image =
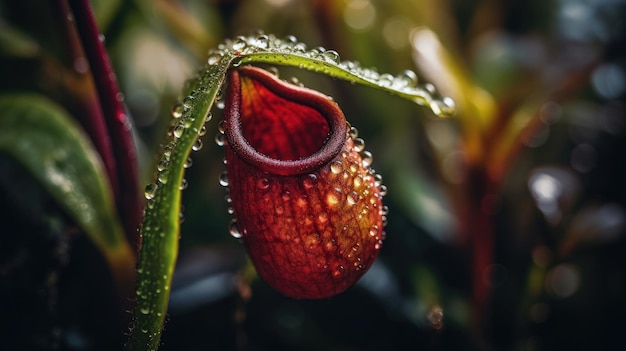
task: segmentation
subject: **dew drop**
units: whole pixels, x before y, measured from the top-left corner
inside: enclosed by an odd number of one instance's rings
[[[341,192],[337,193],[336,191],[331,191],[333,192],[329,192],[326,197],[326,201],[329,206],[333,206],[338,204],[340,200],[339,195],[340,197]]]
[[[334,272],[333,270],[333,276],[336,277],[340,276],[342,273],[344,269],[345,268],[341,265],[340,264]]]
[[[325,61],[332,63],[337,64],[340,62],[340,57],[336,50],[328,50],[322,53],[322,55]]]
[[[408,85],[412,86],[416,85],[418,80],[415,72],[411,70],[404,70],[396,77],[396,81],[400,81],[404,82],[404,85]]]
[[[205,135],[207,131],[206,126],[203,125],[198,132],[198,136],[203,136]]]
[[[283,192],[281,196],[282,200],[286,202],[290,200],[291,196],[290,192],[288,191],[284,191],[286,192]]]
[[[233,238],[237,239],[241,239],[242,237],[242,235],[238,227],[236,219],[232,219],[228,225],[229,233]]]
[[[182,136],[183,134],[185,129],[184,124],[185,123],[180,123],[176,125],[173,131],[173,135],[177,138],[183,137]]]
[[[355,173],[359,170],[359,167],[357,163],[351,163],[349,167],[349,171],[354,174]]]
[[[348,133],[351,139],[354,140],[357,138],[358,138],[358,129],[354,127],[350,127]]]
[[[340,161],[335,161],[331,163],[330,167],[331,171],[333,174],[337,174],[341,173],[343,169],[342,162]]]
[[[351,193],[347,195],[347,203],[350,205],[355,205],[358,201],[358,194],[355,192],[351,192]]]
[[[193,165],[193,161],[192,158],[189,157],[183,165],[184,168],[189,168]]]
[[[218,123],[217,128],[217,129],[220,134],[224,134],[225,132],[225,124],[224,120],[222,120]]]
[[[379,231],[379,227],[377,225],[373,225],[369,232],[369,234],[372,238],[373,237],[377,236]]]
[[[354,139],[354,144],[353,149],[354,151],[359,153],[363,151],[365,147],[365,141],[361,138],[358,138]]]
[[[183,99],[183,103],[182,103],[185,110],[186,110],[192,107],[193,101],[195,99],[193,95],[188,95]]]
[[[228,173],[225,171],[221,173],[219,177],[219,184],[224,187],[228,187],[229,183],[228,177]]]
[[[138,310],[143,314],[146,315],[150,313],[150,308],[148,307],[142,307]]]
[[[255,46],[261,49],[267,49],[269,46],[269,38],[267,35],[263,34],[257,37],[255,42]]]
[[[293,35],[287,35],[283,40],[284,43],[290,46],[291,46],[295,45],[298,41],[296,37]]]
[[[386,73],[381,75],[380,76],[378,80],[378,84],[383,87],[389,87],[393,84],[394,80],[394,77],[391,75]]]
[[[157,170],[160,172],[164,171],[168,166],[169,164],[167,160],[161,160],[157,165]]]
[[[297,199],[296,204],[301,207],[303,207],[307,205],[308,203],[307,197],[306,195],[302,195]]]
[[[173,107],[171,113],[172,117],[174,118],[178,118],[182,117],[184,109],[182,103],[176,103]]]
[[[294,52],[303,53],[306,51],[306,44],[302,43],[303,42],[298,42],[293,46],[293,50]]]
[[[360,188],[363,184],[363,177],[362,175],[358,175],[354,178],[353,182],[354,186],[356,189]]]
[[[203,145],[203,143],[201,139],[197,139],[193,146],[192,145],[192,150],[194,151],[198,151],[202,149]]]
[[[179,190],[183,190],[187,189],[188,185],[188,184],[187,180],[183,178],[179,187]]]
[[[155,195],[158,188],[158,185],[153,183],[149,184],[145,187],[144,195],[147,200],[149,200],[153,199]]]
[[[214,65],[218,64],[221,60],[222,56],[218,53],[214,53],[208,57],[207,61],[209,65]]]
[[[284,212],[284,208],[281,206],[277,206],[275,209],[275,213],[279,215],[283,214]]]
[[[157,180],[162,184],[166,184],[168,180],[166,172],[160,172],[157,177]]]
[[[321,212],[317,217],[317,221],[319,224],[323,224],[327,222],[328,220],[328,214],[325,212]]]
[[[378,174],[374,174],[374,177],[376,186],[378,186],[382,185],[383,178],[382,175]]]
[[[220,100],[216,102],[216,108],[222,110],[224,109],[225,105],[224,101]]]
[[[163,148],[163,155],[167,158],[165,159],[169,159],[175,147],[175,144],[171,142],[172,143],[169,143],[165,146]]]
[[[218,133],[217,133],[214,140],[215,140],[216,145],[220,146],[221,147],[225,145],[225,138],[224,134]]]
[[[273,75],[274,77],[279,78],[279,73],[280,75],[278,68],[272,66],[272,67],[267,68],[267,71]]]
[[[379,188],[379,192],[381,196],[386,196],[388,192],[388,189],[386,185],[381,185]]]
[[[455,103],[450,97],[445,97],[441,100],[434,100],[430,102],[430,107],[432,111],[436,116],[441,117],[449,117],[455,114]]]
[[[317,180],[317,176],[314,174],[309,174],[304,178],[303,183],[303,185],[306,190],[310,189],[311,188],[316,185]]]
[[[389,209],[388,206],[384,205],[380,210],[380,212],[379,210],[380,215],[385,216],[389,213]]]
[[[240,36],[238,37],[237,37],[232,45],[232,48],[239,51],[245,49],[247,45],[246,37]]]
[[[211,120],[213,116],[211,112],[209,112],[205,117],[205,123],[210,121]]]
[[[266,178],[262,178],[258,179],[256,184],[259,189],[265,190],[269,188],[269,180]],[[228,185],[227,183],[226,187]],[[228,184],[228,181],[227,182]]]
[[[367,168],[367,167],[371,166],[371,165],[373,161],[373,155],[368,151],[364,151],[362,155],[362,163],[363,167]]]

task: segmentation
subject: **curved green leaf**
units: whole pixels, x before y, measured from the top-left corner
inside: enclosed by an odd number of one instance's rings
[[[118,283],[124,288],[132,281],[134,262],[132,251],[126,240],[116,212],[104,169],[92,145],[77,125],[62,108],[41,95],[33,94],[10,94],[0,96],[0,151],[9,155],[25,166],[87,234],[109,262]]]
[[[184,178],[184,166],[192,149],[199,150],[198,137],[204,133],[203,124],[211,118],[209,111],[225,78],[229,62],[224,60],[223,64],[210,66],[195,79],[189,82],[186,89],[187,97],[175,107],[172,113],[174,117],[170,131],[164,142],[157,164],[157,170],[154,183],[147,185],[145,195],[148,201],[141,229],[142,245],[138,268],[136,302],[133,314],[133,323],[126,348],[130,350],[155,350],[159,347],[160,338],[169,299],[171,282],[178,251],[181,191],[186,185]]]
[[[184,178],[184,166],[192,150],[198,150],[201,146],[200,136],[204,134],[204,125],[210,118],[210,111],[217,97],[228,70],[246,63],[266,63],[291,66],[321,73],[332,77],[367,86],[390,93],[428,107],[438,116],[445,117],[454,114],[454,104],[451,99],[439,96],[431,84],[418,85],[415,73],[406,71],[396,76],[378,73],[374,70],[361,68],[357,62],[341,61],[335,51],[317,47],[311,50],[291,36],[281,40],[273,35],[261,34],[257,36],[241,37],[226,41],[210,53],[207,64],[199,71],[198,75],[186,84],[183,94],[184,98],[172,111],[173,120],[157,161],[155,181],[147,186],[145,195],[148,201],[141,230],[142,246],[138,268],[136,302],[129,338],[126,348],[130,350],[154,350],[158,348],[168,303],[173,272],[178,252],[181,191],[186,185]]]

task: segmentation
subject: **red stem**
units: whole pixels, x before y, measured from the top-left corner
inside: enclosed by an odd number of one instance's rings
[[[90,66],[106,125],[117,167],[111,183],[120,186],[115,194],[118,211],[124,224],[127,236],[130,242],[137,245],[138,240],[137,229],[141,216],[141,207],[138,184],[137,156],[132,133],[132,127],[126,111],[113,68],[103,43],[103,38],[99,32],[92,9],[88,0],[69,0],[69,4],[75,19],[78,33]]]

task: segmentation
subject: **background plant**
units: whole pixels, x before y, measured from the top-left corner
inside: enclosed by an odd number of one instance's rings
[[[163,349],[224,348],[392,349],[410,346],[438,349],[509,348],[580,348],[589,346],[618,349],[624,289],[623,256],[624,245],[623,126],[623,3],[614,2],[497,3],[493,2],[356,1],[128,2],[93,2],[133,121],[138,146],[142,185],[151,182],[154,159],[169,123],[169,114],[185,81],[221,40],[261,28],[267,32],[295,35],[304,42],[338,50],[343,56],[392,74],[410,68],[456,100],[459,110],[456,119],[441,121],[411,103],[386,94],[296,70],[281,69],[281,76],[298,79],[335,97],[376,154],[375,164],[390,189],[388,238],[378,263],[356,288],[330,301],[309,302],[286,300],[249,276],[239,245],[226,234],[229,217],[217,179],[222,170],[219,148],[205,146],[186,173],[190,191],[183,192],[184,220],[181,229],[181,254],[173,289]],[[1,308],[8,346],[19,338],[44,348],[118,348],[128,318],[114,294],[107,266],[64,208],[12,156],[2,155],[3,223]],[[76,79],[76,62],[68,61],[67,38],[51,10],[34,13],[24,4],[6,0],[2,4],[2,92],[37,91],[56,101],[77,120],[77,105],[90,83]]]

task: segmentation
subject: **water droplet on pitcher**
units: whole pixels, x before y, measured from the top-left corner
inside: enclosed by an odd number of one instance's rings
[[[317,176],[314,174],[308,174],[303,180],[303,185],[306,191],[307,190],[311,188],[316,184],[317,180]]]
[[[317,217],[317,221],[319,224],[323,224],[327,222],[328,220],[328,214],[324,212],[321,212]]]
[[[216,145],[221,147],[225,145],[225,138],[224,134],[218,133],[217,133],[214,140],[215,140]]]
[[[373,161],[373,155],[368,151],[363,151],[362,156],[362,163],[363,167],[367,168],[367,167],[371,166],[371,165]]]
[[[386,196],[388,192],[388,189],[386,185],[381,185],[379,189],[379,192],[381,196]]]
[[[343,168],[342,162],[340,161],[335,161],[331,163],[330,168],[332,173],[334,174],[338,174],[342,172]]]
[[[334,190],[328,193],[326,197],[326,201],[329,206],[333,206],[338,204],[340,200],[341,194],[342,196],[341,189],[334,189]]]
[[[229,183],[228,177],[228,173],[225,171],[221,173],[219,177],[219,184],[224,187],[228,187]]]
[[[372,237],[374,237],[378,235],[379,231],[379,227],[377,225],[373,225],[369,232],[369,235]]]
[[[260,189],[265,190],[269,188],[269,180],[266,178],[261,178],[257,180],[257,187]]]
[[[347,203],[350,205],[355,205],[358,201],[359,196],[358,195],[356,192],[351,192],[351,193],[347,195]]]
[[[348,133],[351,139],[354,140],[357,138],[358,138],[358,129],[354,127],[350,127]]]
[[[240,239],[242,238],[242,234],[239,229],[237,225],[237,221],[236,219],[232,219],[229,224],[228,229],[229,229],[229,233],[232,237],[236,239]]]
[[[380,215],[385,216],[389,213],[389,210],[388,206],[384,205],[380,210],[379,213]]]
[[[359,153],[363,151],[365,147],[365,141],[361,138],[357,138],[355,139],[354,140],[354,144],[353,149],[355,152],[359,152]]]

